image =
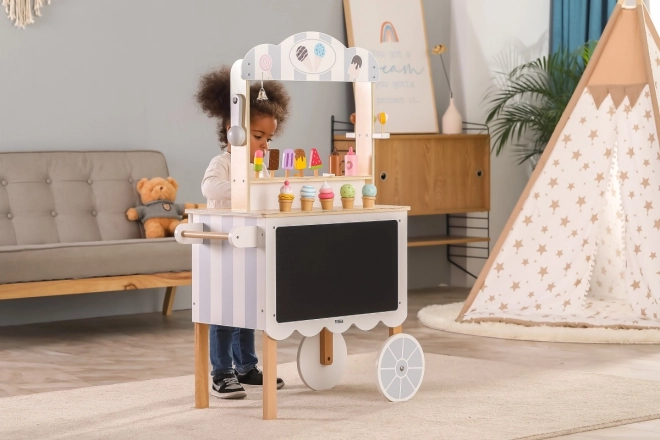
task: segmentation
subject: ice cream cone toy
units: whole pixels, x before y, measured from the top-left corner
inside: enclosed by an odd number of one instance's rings
[[[312,148],[310,152],[310,161],[309,168],[313,170],[314,170],[314,176],[318,178],[319,169],[322,168],[322,164],[319,153],[318,153],[317,149],[313,148]]]
[[[294,168],[298,171],[298,176],[300,177],[304,177],[304,172],[303,170],[307,167],[306,160],[305,151],[302,149],[296,149],[294,153],[295,162],[294,164]]]
[[[255,153],[254,158],[254,166],[255,178],[259,178],[259,173],[262,171],[263,167],[263,155],[264,157],[263,151],[259,150],[258,149]]]
[[[290,212],[294,197],[292,189],[289,185],[288,179],[280,189],[280,193],[278,197],[280,210],[282,212]]]
[[[270,174],[270,178],[275,177],[275,173],[279,168],[279,163],[280,151],[277,149],[270,149],[268,156],[268,166],[267,168]]]
[[[324,183],[319,191],[319,198],[321,202],[322,208],[324,210],[332,210],[333,208],[334,194],[332,188],[325,181]]]
[[[363,208],[374,208],[375,204],[375,201],[377,193],[377,188],[372,184],[365,184],[362,189],[362,194]]]
[[[301,189],[300,198],[301,196],[301,207],[302,211],[312,211],[314,201],[316,196],[316,192],[314,187],[310,185],[304,185]]]
[[[285,171],[285,176],[287,179],[290,175],[290,170],[294,169],[294,165],[295,155],[294,151],[291,149],[285,149],[283,153],[282,163],[282,167]]]
[[[342,201],[342,205],[344,209],[352,209],[354,205],[355,189],[351,184],[344,184],[340,189],[340,193]]]

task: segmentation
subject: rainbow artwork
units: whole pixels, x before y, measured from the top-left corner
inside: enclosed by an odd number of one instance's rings
[[[381,29],[381,34],[380,41],[381,43],[388,42],[399,42],[398,37],[395,29],[391,22],[383,22]]]

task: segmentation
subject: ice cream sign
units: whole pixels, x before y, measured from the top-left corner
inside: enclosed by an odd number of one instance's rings
[[[332,47],[319,40],[310,39],[299,42],[290,51],[289,57],[292,64],[297,70],[307,74],[321,74],[330,70],[334,65],[336,61],[336,53]]]
[[[365,82],[377,82],[380,78],[381,70],[375,56],[365,49],[358,47],[345,47],[341,42],[330,36],[319,32],[303,32],[291,36],[283,41],[278,45],[264,44],[253,47],[243,59],[241,66],[242,70],[241,75],[242,79],[255,81],[264,80],[315,81]]]

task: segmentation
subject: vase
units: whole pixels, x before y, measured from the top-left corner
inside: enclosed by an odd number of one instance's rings
[[[458,134],[462,133],[462,118],[456,106],[455,106],[453,97],[451,96],[449,106],[444,114],[442,118],[442,134]]]

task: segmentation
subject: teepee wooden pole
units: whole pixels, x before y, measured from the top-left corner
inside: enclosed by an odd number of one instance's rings
[[[660,135],[660,118],[657,94],[655,92],[655,83],[653,76],[648,42],[645,30],[648,27],[650,33],[654,39],[656,45],[660,48],[659,38],[655,29],[649,17],[644,4],[638,7],[638,15],[640,23],[640,33],[642,40],[642,46],[644,50],[645,69],[651,97],[653,114],[655,122],[656,134]]]
[[[468,311],[482,287],[484,282],[503,246],[530,193],[547,162],[569,118],[580,98],[592,75],[618,19],[622,6],[619,2],[615,7],[585,71],[574,92],[541,157],[525,188],[501,233],[489,257],[463,306],[456,321],[462,323],[464,314]]]

